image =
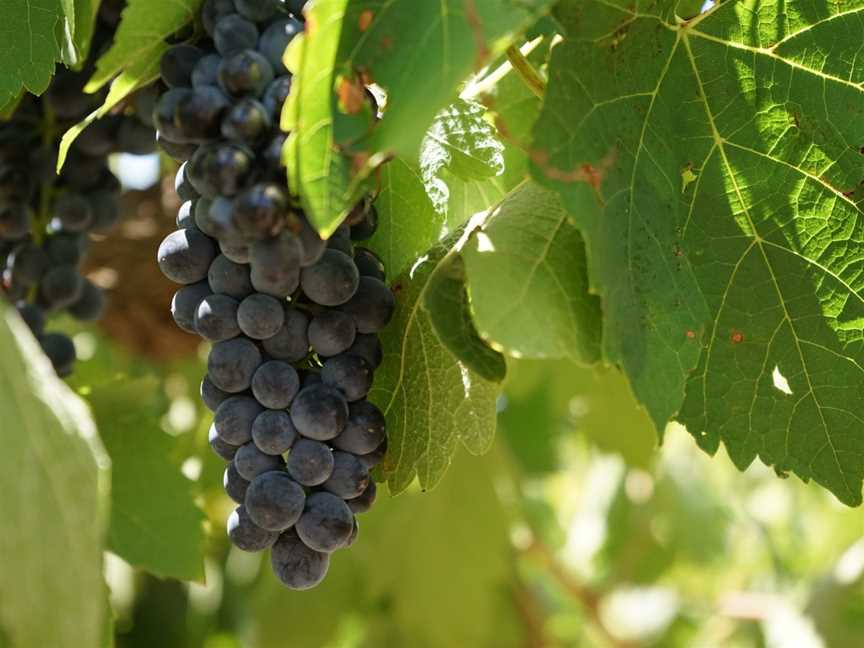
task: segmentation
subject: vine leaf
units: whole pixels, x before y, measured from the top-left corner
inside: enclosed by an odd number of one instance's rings
[[[424,305],[429,313],[436,332],[440,340],[451,352],[457,358],[473,371],[488,381],[499,382],[504,380],[506,373],[506,364],[503,356],[485,343],[478,334],[473,321],[466,283],[465,264],[457,248],[455,249],[440,262],[431,275]]]
[[[59,146],[57,167],[58,173],[62,168],[70,147],[81,132],[94,121],[105,116],[131,94],[159,77],[160,61],[162,55],[169,46],[165,40],[194,19],[203,0],[179,0],[167,4],[150,2],[146,0],[131,0],[124,11],[112,45],[97,61],[96,70],[85,88],[85,92],[95,92],[111,81],[111,86],[104,102],[99,108],[65,133]]]
[[[457,359],[439,339],[425,303],[432,275],[450,249],[445,242],[435,246],[396,282],[397,307],[393,320],[381,337],[385,354],[383,363],[376,373],[376,381],[369,398],[386,414],[389,446],[382,470],[391,491],[395,494],[407,488],[416,476],[424,490],[435,486],[446,470],[459,442],[475,455],[487,451],[494,437],[498,386],[484,379]]]
[[[294,128],[285,147],[290,186],[299,193],[312,222],[326,235],[332,232],[367,183],[373,170],[395,154],[412,161],[428,128],[436,114],[454,100],[461,82],[499,55],[518,33],[530,26],[552,4],[552,0],[474,0],[442,4],[409,0],[395,0],[383,4],[378,0],[318,0],[307,14],[307,30],[301,53],[300,83],[295,83],[286,109],[293,113],[284,120]],[[363,87],[373,81],[388,93],[387,107],[379,121],[363,99]],[[425,91],[416,93],[416,82],[422,78]]]
[[[24,90],[39,95],[47,89],[54,72],[56,62],[62,60],[61,42],[57,33],[64,20],[63,8],[58,0],[32,0],[28,2],[17,0],[0,0],[0,13],[3,17],[3,24],[0,30],[0,60],[4,61],[0,69],[0,105],[4,106],[13,101]]]
[[[109,486],[109,463],[86,406],[57,377],[31,334],[14,310],[0,303],[0,404],[3,451],[0,455],[0,509],[14,529],[0,534],[0,551],[5,558],[0,580],[0,635],[13,646],[100,646],[106,610],[103,597],[102,558]]]
[[[673,416],[686,425],[705,450],[714,452],[722,440],[736,465],[742,469],[758,457],[779,472],[816,480],[848,505],[860,504],[864,462],[864,272],[855,246],[864,236],[861,210],[853,192],[862,180],[860,147],[864,141],[864,69],[855,61],[864,33],[861,0],[815,6],[799,0],[723,4],[687,22],[675,18],[675,1],[622,3],[564,1],[557,12],[567,38],[553,50],[547,99],[534,131],[533,176],[559,191],[586,238],[593,287],[603,300],[605,356],[622,366],[659,429]]]
[[[109,534],[110,549],[131,564],[144,568],[157,575],[185,580],[203,580],[204,516],[193,500],[192,484],[181,473],[179,467],[172,459],[174,440],[160,429],[158,410],[142,395],[159,393],[155,378],[134,380],[125,378],[91,387],[88,398],[113,465],[112,512]]]
[[[472,233],[463,251],[470,297],[476,325],[481,337],[495,348],[517,357],[538,358],[564,358],[591,365],[600,359],[601,316],[599,299],[588,291],[587,261],[582,237],[563,207],[558,194],[529,181],[517,188],[492,210],[483,225]]]

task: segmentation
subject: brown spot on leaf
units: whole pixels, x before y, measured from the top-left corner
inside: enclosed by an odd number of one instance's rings
[[[339,99],[339,106],[341,111],[347,114],[356,114],[362,110],[365,100],[365,87],[361,79],[353,77],[346,77],[342,76],[337,81],[337,92]]]
[[[372,10],[366,9],[360,13],[358,20],[358,27],[361,32],[365,32],[369,28],[374,18],[374,14]]]
[[[730,335],[730,341],[734,344],[739,344],[743,342],[745,338],[743,332],[734,329]]]
[[[687,330],[686,333],[686,337],[691,340],[696,338],[696,334],[695,331],[691,330]]]

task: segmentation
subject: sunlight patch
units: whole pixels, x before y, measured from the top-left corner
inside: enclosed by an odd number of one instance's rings
[[[787,380],[780,371],[778,366],[775,365],[772,375],[773,383],[775,388],[788,395],[792,395],[792,391]]]

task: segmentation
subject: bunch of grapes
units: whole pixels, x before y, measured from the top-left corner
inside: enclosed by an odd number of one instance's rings
[[[104,93],[84,94],[83,87],[94,70],[92,62],[109,44],[119,19],[119,3],[109,2],[102,5],[93,41],[93,56],[80,72],[60,67],[43,97],[23,96],[11,117],[0,125],[0,268],[2,272],[2,289],[34,334],[59,375],[71,374],[76,357],[71,339],[62,333],[45,333],[46,315],[64,311],[82,321],[98,320],[104,305],[104,292],[79,272],[91,235],[107,232],[119,219],[119,183],[108,167],[108,155],[115,152],[145,153],[154,151],[153,129],[133,116],[118,114],[92,123],[76,141],[61,175],[54,174],[60,137],[71,126],[83,119],[104,100]]]
[[[368,510],[377,494],[370,472],[387,451],[383,413],[366,398],[383,355],[378,335],[391,318],[395,299],[386,284],[383,263],[370,251],[353,245],[373,234],[377,219],[372,203],[365,199],[328,241],[321,240],[287,190],[280,159],[285,137],[277,123],[292,80],[281,59],[288,42],[304,28],[299,15],[287,13],[281,0],[206,0],[201,14],[209,40],[172,47],[162,59],[162,80],[169,89],[158,99],[154,114],[159,144],[182,162],[174,185],[183,202],[177,218],[178,230],[166,237],[158,251],[159,266],[168,278],[181,285],[170,306],[177,325],[212,342],[207,374],[201,385],[202,400],[215,414],[210,433],[210,447],[228,463],[224,476],[225,490],[238,505],[228,521],[228,537],[243,551],[271,549],[271,563],[276,576],[292,590],[314,587],[325,577],[331,552],[352,545],[359,529],[354,515]]]

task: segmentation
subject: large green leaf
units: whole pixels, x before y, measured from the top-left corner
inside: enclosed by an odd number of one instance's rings
[[[384,362],[377,372],[370,397],[386,414],[389,449],[382,469],[392,492],[403,491],[417,476],[422,488],[431,488],[441,479],[460,440],[472,453],[481,454],[487,450],[494,436],[497,386],[481,377],[457,360],[437,336],[425,303],[425,299],[433,272],[448,252],[448,246],[441,243],[424,255],[410,271],[402,275],[395,284],[397,307],[393,320],[383,334]]]
[[[0,507],[7,525],[0,535],[0,635],[11,646],[55,646],[59,648],[100,645],[105,613],[102,574],[102,559],[109,480],[109,462],[85,405],[57,378],[29,331],[14,311],[0,302],[0,438],[4,450],[0,454]]]
[[[706,450],[714,452],[722,440],[741,469],[758,456],[777,470],[815,479],[848,504],[860,504],[864,461],[864,365],[861,255],[854,248],[864,235],[860,210],[850,195],[862,178],[860,147],[864,139],[864,69],[856,59],[864,34],[860,0],[817,5],[799,0],[727,2],[686,23],[675,19],[673,2],[585,2],[572,0],[562,3],[559,17],[568,35],[553,51],[547,100],[535,131],[533,176],[560,191],[587,239],[591,281],[603,300],[606,358],[621,364],[658,427],[677,415]]]
[[[159,428],[160,411],[152,396],[157,392],[158,382],[148,379],[121,379],[92,387],[88,396],[113,465],[112,510],[110,529],[110,548],[129,563],[161,576],[189,580],[203,579],[204,516],[193,500],[192,485],[181,473],[172,456],[175,441]]]
[[[61,60],[62,55],[56,32],[64,16],[60,0],[32,0],[25,2],[18,0],[0,0],[0,15],[4,19],[0,39],[0,106],[4,106],[15,99],[23,89],[38,95],[45,91],[54,72],[55,62]]]
[[[493,210],[484,225],[472,233],[463,253],[467,270],[470,297],[477,327],[481,336],[495,347],[518,357],[548,358],[559,357],[591,364],[599,359],[601,318],[599,300],[589,293],[583,240],[556,193],[530,182],[515,190]]]
[[[299,192],[314,224],[326,235],[333,231],[371,170],[395,153],[412,160],[434,116],[456,98],[459,84],[490,61],[552,4],[552,0],[474,0],[454,6],[434,2],[363,0],[349,3],[345,0],[318,0],[307,13],[307,32],[301,55],[300,82],[292,87],[292,98],[286,109],[293,114],[286,121],[294,130],[286,148],[290,186]],[[387,109],[378,121],[362,100],[363,83],[374,81],[388,92]],[[417,80],[423,81],[423,92],[416,92]]]

